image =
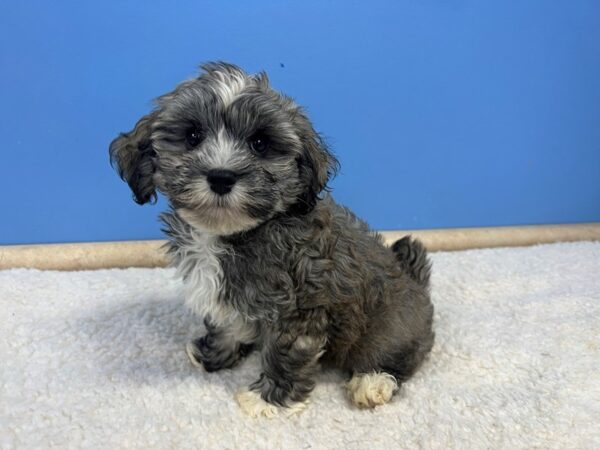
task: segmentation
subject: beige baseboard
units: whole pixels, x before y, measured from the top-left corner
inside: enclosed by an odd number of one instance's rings
[[[146,267],[164,267],[167,263],[167,259],[161,247],[165,241],[155,240],[151,241],[126,241],[95,243],[82,243],[0,246],[0,269],[23,267],[50,270],[83,270],[107,268]],[[600,240],[600,222],[581,224],[475,228],[467,228],[427,230],[385,231],[381,233],[389,245],[404,235],[410,234],[422,240],[430,251],[453,251],[477,248],[523,246],[545,243],[590,240]]]

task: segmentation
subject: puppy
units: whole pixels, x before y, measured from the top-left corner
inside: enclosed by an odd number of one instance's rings
[[[157,191],[167,196],[172,209],[161,216],[169,240],[168,251],[187,289],[187,302],[204,320],[207,334],[189,343],[186,350],[192,363],[209,371],[231,368],[255,348],[261,352],[262,373],[248,388],[236,395],[242,410],[252,416],[272,416],[301,410],[314,386],[320,361],[344,370],[351,380],[346,384],[351,401],[359,407],[372,407],[388,402],[400,384],[413,374],[433,345],[432,319],[433,309],[429,294],[430,265],[423,245],[407,236],[388,249],[380,236],[347,209],[336,204],[329,195],[321,195],[338,163],[295,101],[271,89],[266,73],[251,76],[236,66],[223,63],[204,64],[200,77],[181,83],[173,91],[157,98],[155,110],[140,119],[132,131],[119,135],[110,145],[110,160],[133,191],[135,202],[142,204],[155,200]]]

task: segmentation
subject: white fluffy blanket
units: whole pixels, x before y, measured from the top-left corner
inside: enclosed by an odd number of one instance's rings
[[[421,448],[600,448],[600,243],[587,242],[522,248],[494,249],[434,254],[433,288],[437,339],[433,352],[421,371],[403,386],[391,404],[369,411],[357,410],[346,401],[342,377],[336,372],[323,373],[307,410],[295,418],[253,419],[243,416],[233,398],[235,392],[258,376],[258,360],[255,354],[236,369],[210,374],[191,366],[184,351],[186,342],[202,332],[201,322],[186,311],[172,269],[137,269],[78,272],[47,272],[20,269],[0,272],[0,448],[299,448],[366,449]]]

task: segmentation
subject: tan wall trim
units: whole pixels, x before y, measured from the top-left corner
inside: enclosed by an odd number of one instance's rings
[[[81,270],[107,268],[142,267],[164,267],[167,263],[167,259],[161,247],[165,241],[156,240],[152,241],[122,241],[116,242],[28,245],[0,246],[0,269],[23,267],[53,270]],[[382,234],[389,245],[404,235],[410,234],[422,240],[430,251],[450,251],[490,247],[523,246],[545,243],[587,240],[600,240],[600,222],[581,224],[478,228],[466,228],[431,230],[384,231]]]

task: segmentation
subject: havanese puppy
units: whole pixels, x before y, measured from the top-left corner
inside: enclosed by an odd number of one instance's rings
[[[157,191],[165,195],[172,209],[161,216],[169,239],[168,251],[186,287],[188,304],[204,319],[206,334],[189,343],[186,350],[192,363],[209,371],[231,368],[253,350],[260,350],[262,371],[257,380],[235,397],[243,411],[252,416],[271,416],[301,411],[315,385],[315,377],[321,362],[347,372],[350,381],[346,385],[351,402],[360,407],[372,407],[389,402],[401,382],[410,378],[433,345],[432,319],[433,309],[429,293],[430,266],[424,246],[406,236],[387,249],[381,237],[347,209],[323,192],[338,163],[303,111],[294,101],[271,88],[266,74],[250,75],[236,66],[223,63],[204,64],[202,75],[178,85],[173,91],[158,98],[154,110],[139,120],[132,131],[119,135],[110,145],[110,160],[132,189],[136,203],[143,204],[155,199]]]

